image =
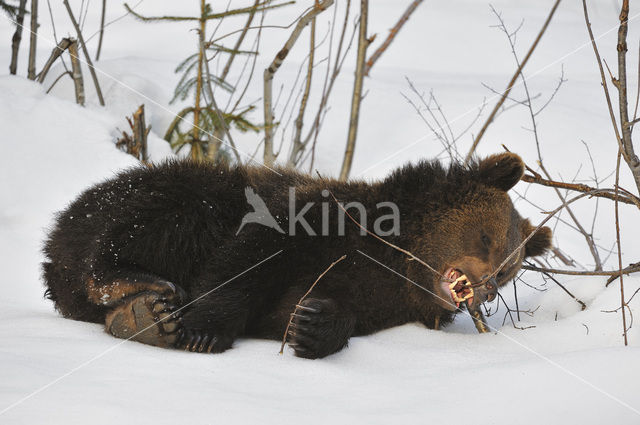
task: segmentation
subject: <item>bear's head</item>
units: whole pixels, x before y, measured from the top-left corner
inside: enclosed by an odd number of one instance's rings
[[[441,199],[447,200],[439,205],[434,219],[425,224],[424,231],[429,234],[428,243],[423,245],[420,250],[442,276],[434,278],[433,288],[440,306],[452,311],[465,299],[473,307],[477,307],[481,303],[495,299],[498,287],[505,284],[515,277],[525,258],[542,254],[551,247],[551,228],[545,227],[539,228],[523,248],[517,248],[535,229],[527,219],[523,219],[515,209],[507,193],[520,179],[524,172],[524,163],[518,155],[511,153],[504,153],[488,157],[468,167],[459,167],[457,171],[449,171],[450,183]],[[518,251],[498,274],[484,285],[471,289],[469,284],[478,283],[493,273],[514,250]]]

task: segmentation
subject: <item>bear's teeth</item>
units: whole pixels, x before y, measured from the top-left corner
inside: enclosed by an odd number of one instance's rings
[[[463,275],[457,278],[455,282],[462,281],[466,281],[468,280],[466,276],[466,275],[463,274]]]
[[[467,300],[471,298],[473,298],[474,294],[473,289],[471,288],[469,288],[469,292],[468,294],[464,296],[463,300]]]
[[[451,290],[460,282],[464,282],[465,286],[468,285],[470,285],[470,283],[467,278],[466,275],[461,275],[463,276],[458,277],[455,281],[448,285]]]

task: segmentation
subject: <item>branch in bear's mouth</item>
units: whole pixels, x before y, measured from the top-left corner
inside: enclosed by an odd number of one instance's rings
[[[290,318],[285,329],[281,346],[279,354],[283,354],[284,349],[286,342],[288,333],[292,322],[294,318],[298,311],[299,307],[304,300],[311,292],[322,277],[338,263],[346,258],[346,253],[339,258],[330,264],[317,278],[307,291],[300,299],[295,306],[294,311],[290,314]]]
[[[485,317],[480,309],[479,304],[476,309],[472,307],[467,299],[464,302],[467,308],[467,310],[473,321],[478,332],[481,333],[486,333],[490,332],[490,327],[487,322]]]

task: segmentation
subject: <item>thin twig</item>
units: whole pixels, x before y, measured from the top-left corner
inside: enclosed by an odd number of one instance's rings
[[[500,293],[497,293],[497,294],[499,298],[505,306],[506,310],[502,325],[504,326],[504,324],[506,320],[507,315],[508,315],[512,323],[512,325],[515,329],[524,330],[528,329],[535,328],[535,325],[532,325],[524,327],[518,326],[516,325],[514,320],[512,314],[513,311],[517,311],[519,316],[519,314],[520,310],[514,310],[510,308]],[[518,321],[520,320],[518,315]]]
[[[371,69],[380,57],[386,50],[407,21],[416,9],[422,2],[424,0],[414,0],[407,8],[398,21],[390,31],[384,42],[380,45],[366,62],[363,75],[368,76]]]
[[[547,18],[537,36],[523,60],[510,81],[502,96],[497,103],[478,134],[474,140],[472,145],[466,157],[465,162],[469,162],[473,155],[479,143],[487,129],[494,119],[500,108],[508,96],[525,66],[529,60],[551,21],[561,1],[562,0],[556,0]]]
[[[521,70],[519,75],[521,79],[526,98],[525,107],[528,109],[531,122],[538,159],[538,164],[547,179],[551,180],[551,176],[544,165],[541,150],[536,116],[545,108],[548,102],[537,112],[534,111],[530,92],[527,81],[524,74]],[[585,230],[572,208],[568,207],[565,209],[575,224],[578,231],[582,234],[594,260],[596,270],[602,269],[602,263],[599,252],[592,235]],[[500,14],[491,5],[491,9],[499,21],[498,27],[504,32],[510,45],[511,51],[517,66],[521,69],[519,58],[516,51],[514,38],[517,30],[512,33],[509,32]],[[552,187],[561,202],[564,202],[565,198],[557,187]],[[562,84],[563,79],[561,76],[560,82],[550,98],[551,100]]]
[[[66,75],[67,75],[73,79],[73,75],[71,71],[64,71],[56,78],[46,91],[45,93],[47,94],[51,93],[50,92],[61,79]]]
[[[225,81],[228,74],[231,68],[233,62],[241,46],[254,18],[256,12],[260,3],[260,0],[256,0],[253,6],[255,8],[248,14],[247,20],[243,29],[232,50],[220,76],[220,80]]]
[[[163,21],[172,21],[176,22],[181,21],[189,21],[198,22],[202,19],[207,20],[218,19],[234,15],[245,14],[264,10],[277,8],[288,5],[293,4],[295,1],[287,1],[289,2],[273,5],[267,5],[271,1],[269,0],[259,4],[259,8],[252,6],[236,9],[228,10],[224,12],[204,15],[198,17],[184,16],[158,16],[150,17],[141,15],[133,10],[126,2],[124,5],[125,9],[136,18],[144,22]]]
[[[583,9],[585,21],[592,46],[600,73],[601,81],[611,121],[615,136],[619,149],[622,153],[624,159],[630,168],[634,177],[639,193],[640,191],[640,163],[636,156],[635,159],[630,157],[619,129],[614,112],[608,87],[607,81],[598,48],[592,31],[587,8],[586,0],[583,0]],[[619,38],[622,36],[626,37],[626,32],[622,33],[619,32]],[[627,53],[619,51],[619,56]],[[633,153],[633,146],[629,142],[632,151]],[[626,28],[626,20],[621,22],[621,26],[624,21]],[[621,12],[621,19],[624,18]],[[626,49],[626,40],[625,42],[625,51]],[[618,48],[621,48],[620,42]],[[626,86],[626,79],[625,80],[625,88]]]
[[[632,273],[640,272],[640,263],[634,263],[620,270],[612,270],[590,271],[570,270],[540,267],[529,265],[523,265],[522,268],[526,270],[548,273],[579,276],[608,276],[616,278],[622,274],[628,275]]]
[[[284,45],[276,55],[271,63],[264,71],[264,112],[265,130],[264,153],[263,158],[265,165],[270,166],[275,162],[275,155],[273,149],[273,138],[274,116],[272,108],[272,87],[273,77],[286,58],[293,47],[303,29],[313,18],[333,4],[334,0],[326,0],[315,5],[309,12],[302,16]]]
[[[625,308],[626,304],[624,292],[624,284],[622,272],[622,258],[620,234],[619,214],[618,201],[616,199],[615,206],[615,217],[616,237],[618,265],[620,284],[620,295],[621,303],[620,305],[622,317],[624,346],[628,345],[627,333],[626,316]],[[622,154],[618,150],[616,169],[616,179],[615,183],[616,191],[616,198],[618,193],[619,176],[621,159]],[[628,0],[623,3],[623,12],[624,10],[624,4],[626,3],[628,14]]]
[[[521,180],[528,183],[537,184],[545,186],[561,188],[583,193],[592,192],[599,189],[598,188],[594,188],[584,184],[580,184],[568,183],[545,179],[540,176],[534,176],[525,174]],[[640,198],[630,193],[627,196],[619,195],[618,201],[628,204],[634,205],[640,208]],[[609,189],[611,192],[604,192],[592,196],[609,199],[615,201],[614,189]]]
[[[321,97],[314,121],[304,140],[304,145],[312,144],[309,155],[311,156],[309,168],[309,173],[313,169],[313,165],[315,161],[315,155],[319,134],[325,117],[328,110],[327,104],[336,80],[341,70],[343,64],[352,45],[356,31],[355,26],[343,54],[342,51],[348,25],[351,0],[347,0],[345,6],[345,16],[336,52],[335,60],[331,76],[329,78],[329,71],[331,64],[332,38],[330,38],[327,66]],[[337,7],[335,8],[331,31],[332,34],[337,13]]]
[[[579,299],[573,294],[563,285],[548,272],[544,271],[540,271],[555,283],[563,290],[573,299],[578,303],[581,305],[581,310],[585,310],[586,308],[586,304],[582,301]],[[531,265],[531,263],[528,264]]]
[[[297,117],[295,121],[295,130],[291,150],[287,164],[290,167],[295,167],[300,159],[301,154],[304,150],[304,145],[301,140],[301,136],[303,125],[304,116],[310,92],[313,74],[314,62],[316,46],[315,45],[316,21],[314,17],[311,22],[310,33],[310,46],[309,50],[307,71],[306,76],[304,90],[300,104]]]
[[[204,62],[206,75],[206,88],[212,105],[216,113],[217,118],[225,133],[226,134],[235,157],[238,164],[241,164],[242,162],[234,141],[230,134],[229,127],[224,119],[223,115],[217,104],[214,96],[214,92],[211,86],[211,79],[208,59],[204,58]],[[200,49],[204,51],[204,34],[200,33]],[[215,142],[221,143],[222,139]],[[218,137],[214,135],[213,137]]]

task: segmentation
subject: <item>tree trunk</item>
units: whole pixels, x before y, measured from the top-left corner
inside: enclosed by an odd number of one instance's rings
[[[31,81],[36,79],[35,67],[37,39],[38,22],[37,24],[38,4],[38,0],[31,0],[31,15],[30,28],[31,32],[30,41],[30,46],[28,64],[28,77]]]
[[[195,160],[202,160],[202,155],[201,142],[199,139],[200,135],[199,134],[200,104],[202,88],[203,63],[204,57],[204,45],[199,41],[197,74],[196,85],[193,129],[192,130],[193,141],[191,145],[191,158]],[[200,31],[199,40],[204,37],[206,28],[205,9],[205,0],[201,0],[201,17],[199,21],[200,25]],[[199,148],[195,149],[195,145],[199,145]]]
[[[81,65],[79,59],[79,54],[77,46],[77,41],[74,40],[69,46],[68,48],[71,60],[72,70],[72,78],[74,82],[76,102],[84,107],[85,101],[85,95]]]
[[[75,18],[69,5],[68,0],[63,0],[63,4],[64,4],[77,34],[79,44],[83,51],[96,91],[99,102],[101,106],[105,106],[105,103],[96,73],[90,56],[87,49],[82,35],[81,30]]]
[[[357,59],[356,66],[354,87],[348,136],[344,158],[339,178],[340,182],[347,180],[351,170],[356,141],[360,106],[362,98],[362,90],[367,47],[369,43],[367,36],[368,0],[361,0],[361,9]]]
[[[12,38],[12,52],[10,66],[10,74],[15,75],[17,71],[17,67],[19,48],[21,42],[22,36],[24,17],[26,10],[26,0],[20,0],[19,9],[18,13],[16,17],[16,29]]]
[[[106,0],[102,0],[101,22],[100,29],[98,45],[95,60],[98,61],[100,57],[103,40],[104,30],[105,26],[106,4]]]

